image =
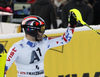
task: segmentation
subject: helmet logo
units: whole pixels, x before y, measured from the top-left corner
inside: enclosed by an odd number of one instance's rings
[[[37,23],[36,21],[36,26],[39,25],[38,21]]]

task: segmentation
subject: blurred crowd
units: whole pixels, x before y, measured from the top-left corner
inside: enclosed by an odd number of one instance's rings
[[[100,0],[0,0],[0,11],[4,11],[12,13],[14,12],[9,8],[11,7],[13,3],[20,2],[20,3],[24,2],[29,3],[31,4],[30,13],[30,15],[37,15],[41,17],[45,20],[46,24],[46,29],[51,29],[51,25],[52,25],[54,29],[60,28],[63,27],[61,28],[66,28],[68,23],[67,20],[68,22],[68,18],[69,10],[75,8],[79,10],[81,12],[83,20],[88,24],[91,25],[99,25],[100,23]],[[61,22],[58,26],[57,21],[57,20],[61,20]],[[76,26],[78,27],[83,26],[80,24],[78,25]],[[7,15],[5,19],[2,20],[5,22],[7,21],[5,21],[7,17]]]

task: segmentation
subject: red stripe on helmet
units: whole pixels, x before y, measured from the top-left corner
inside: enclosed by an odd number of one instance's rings
[[[23,24],[23,21],[29,18],[33,18],[37,19],[37,17],[31,16],[27,17],[25,17],[22,22]],[[24,24],[25,24],[25,23],[24,22]]]
[[[37,17],[31,16],[27,17],[23,19],[25,20],[29,18],[36,18],[37,20]]]
[[[29,32],[29,27],[28,30]]]
[[[44,22],[40,21],[42,26],[43,24],[44,26]]]
[[[28,25],[32,24],[30,23],[32,22],[33,22],[32,20],[31,22],[30,21]]]

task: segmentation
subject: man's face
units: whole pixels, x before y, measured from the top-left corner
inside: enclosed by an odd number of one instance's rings
[[[38,31],[37,39],[40,41],[44,40],[43,39],[42,35],[43,37],[43,35],[44,34]]]

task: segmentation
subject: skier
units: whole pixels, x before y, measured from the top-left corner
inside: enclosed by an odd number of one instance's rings
[[[44,34],[45,30],[45,26],[46,26],[45,22],[41,17],[33,15],[34,16],[28,16],[24,18],[21,24],[25,31],[25,35],[24,39],[23,39],[18,42],[14,44],[13,45],[10,49],[7,55],[6,66],[7,70],[5,70],[5,75],[6,77],[6,72],[10,67],[15,60],[15,63],[17,67],[18,74],[16,75],[19,77],[43,77],[45,76],[44,69],[44,57],[47,50],[51,48],[63,45],[68,43],[71,39],[73,35],[75,25],[77,24],[76,20],[73,17],[71,13],[70,19],[70,23],[68,25],[66,32],[60,37],[55,38],[51,39],[45,35]]]

